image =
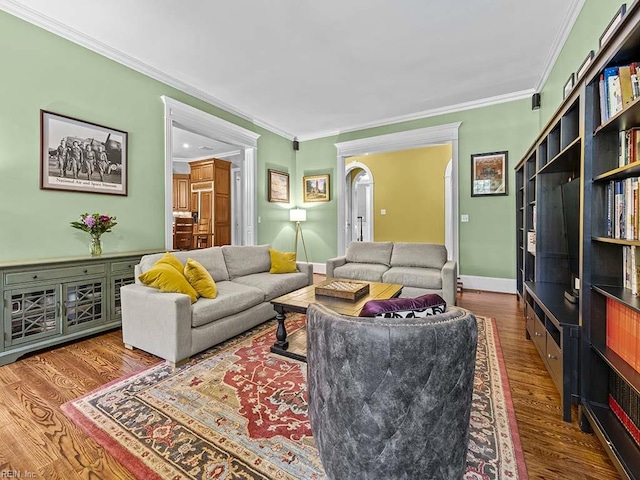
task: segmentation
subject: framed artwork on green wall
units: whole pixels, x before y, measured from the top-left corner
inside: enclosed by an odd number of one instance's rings
[[[122,131],[43,110],[41,110],[41,189],[47,189],[118,195],[127,196],[127,172],[128,168],[127,147],[128,132]]]
[[[494,196],[507,195],[507,183],[508,151],[476,154],[471,154],[471,170],[472,174],[471,185],[471,196]]]
[[[290,174],[269,169],[268,172],[268,202],[276,202],[289,203],[289,175]]]
[[[322,175],[303,176],[303,202],[326,202],[330,200],[330,174],[320,174]]]

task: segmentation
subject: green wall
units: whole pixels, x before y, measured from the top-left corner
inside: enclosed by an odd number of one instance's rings
[[[515,277],[515,219],[513,189],[515,173],[512,167],[529,146],[538,127],[538,114],[529,107],[531,102],[527,99],[483,108],[423,119],[330,137],[303,142],[298,153],[298,170],[313,167],[319,170],[325,169],[333,173],[332,178],[339,180],[335,175],[336,157],[335,143],[357,139],[456,122],[460,122],[458,154],[459,162],[459,212],[470,215],[469,223],[460,224],[459,244],[460,258],[460,270],[461,274],[505,278]],[[504,150],[509,151],[509,196],[491,197],[470,197],[471,171],[470,158],[473,153],[491,152]],[[316,235],[322,242],[312,243],[307,239],[307,246],[315,262],[337,255],[337,209],[334,201],[331,206],[325,205],[324,215],[330,222],[325,229]],[[308,218],[313,214],[309,211]]]
[[[292,170],[294,156],[290,141],[152,79],[64,39],[0,11],[0,63],[3,73],[0,77],[0,234],[0,261],[30,258],[44,258],[88,253],[89,235],[69,226],[83,211],[117,215],[118,225],[102,238],[105,252],[126,251],[164,247],[164,106],[160,96],[166,95],[258,133],[258,209],[262,222],[258,225],[257,238],[259,243],[273,242],[275,248],[286,248],[281,232],[285,226],[289,229],[288,215],[285,224],[281,208],[267,202],[266,166],[284,171]],[[125,197],[39,189],[40,108],[128,132],[129,194]]]

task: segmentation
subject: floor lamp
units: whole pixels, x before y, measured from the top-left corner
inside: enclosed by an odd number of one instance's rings
[[[301,226],[301,222],[306,221],[306,209],[295,208],[290,210],[290,221],[296,222],[295,240],[294,249],[297,256],[298,236],[301,236],[305,256],[306,262],[309,263],[303,234]]]

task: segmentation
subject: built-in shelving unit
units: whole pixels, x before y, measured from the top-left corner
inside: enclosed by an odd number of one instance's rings
[[[518,264],[516,273],[518,292],[524,300],[526,337],[536,346],[561,394],[564,420],[571,420],[571,403],[579,403],[578,416],[582,429],[595,432],[623,478],[640,479],[640,448],[619,417],[625,408],[616,397],[631,405],[640,405],[640,371],[637,364],[629,361],[628,354],[611,343],[611,332],[617,320],[613,313],[621,308],[630,317],[640,312],[640,297],[630,290],[629,271],[622,258],[630,255],[631,247],[640,247],[640,239],[613,238],[611,226],[618,214],[612,208],[612,194],[617,182],[640,177],[640,161],[622,166],[620,161],[622,132],[640,126],[640,98],[630,102],[623,109],[604,122],[600,110],[603,104],[601,78],[606,68],[623,66],[640,61],[640,4],[632,4],[621,22],[594,58],[570,95],[565,99],[533,145],[516,167],[516,179],[522,178],[523,188],[522,199],[516,198]],[[568,239],[572,230],[566,216],[568,181],[579,182],[579,240],[577,249]],[[575,275],[580,279],[579,304],[571,303],[563,294],[573,286]],[[533,229],[536,233],[535,255],[528,253],[526,234]],[[631,407],[625,420],[629,428],[629,417],[640,418],[640,413]],[[572,254],[578,254],[578,273],[572,261]],[[536,218],[532,221],[531,205],[536,205]]]

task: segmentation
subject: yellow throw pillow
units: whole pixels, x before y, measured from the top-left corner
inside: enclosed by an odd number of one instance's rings
[[[213,299],[217,297],[217,287],[214,280],[204,266],[191,258],[188,259],[184,268],[184,274],[187,280],[201,297]]]
[[[281,252],[274,249],[270,248],[271,267],[269,273],[276,274],[293,273],[297,272],[296,263],[296,256],[295,252]]]
[[[170,265],[180,272],[183,272],[183,268],[182,264],[178,258],[170,252],[166,252],[154,265],[165,264]]]
[[[148,271],[142,274],[138,277],[141,282],[146,285],[158,289],[162,292],[187,294],[190,298],[192,303],[196,302],[198,295],[194,288],[191,286],[181,271],[176,270],[173,266],[167,263],[160,263],[160,260]]]

